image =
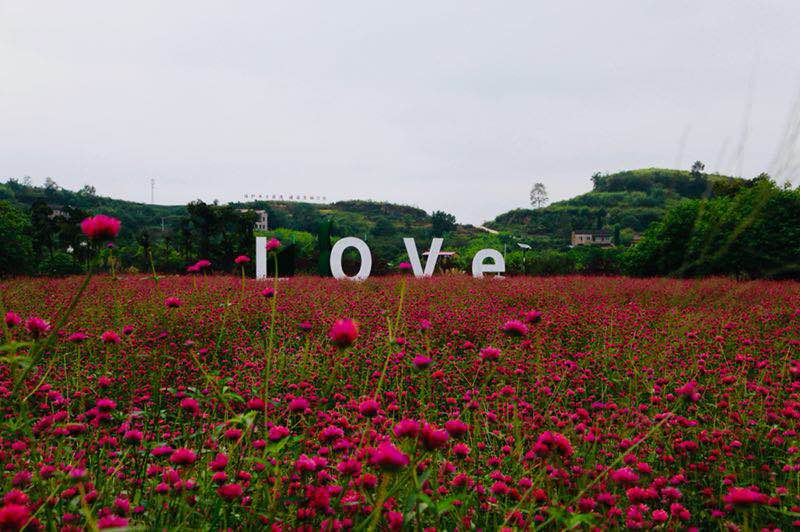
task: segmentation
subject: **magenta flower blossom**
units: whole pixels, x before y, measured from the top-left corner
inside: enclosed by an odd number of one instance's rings
[[[243,490],[241,486],[237,484],[224,484],[217,489],[217,494],[223,499],[227,501],[232,501],[240,498],[243,494]]]
[[[106,412],[113,410],[117,407],[117,403],[109,398],[101,398],[96,401],[96,406],[99,411]]]
[[[694,402],[698,402],[701,398],[696,381],[692,380],[687,382],[683,385],[675,390],[678,395],[689,401]]]
[[[51,329],[51,325],[46,321],[40,318],[36,317],[32,317],[27,320],[25,325],[26,329],[32,338],[36,339],[41,338],[45,334]]]
[[[252,260],[246,255],[240,255],[234,259],[234,263],[238,265],[242,265],[250,262]]]
[[[420,425],[417,421],[410,419],[405,419],[400,421],[394,426],[393,431],[394,435],[399,439],[406,438],[416,438],[420,430]]]
[[[509,336],[518,337],[525,336],[528,332],[528,328],[525,324],[518,320],[510,320],[504,324],[501,328],[503,333]]]
[[[112,514],[102,516],[97,522],[97,528],[101,530],[108,529],[120,529],[124,528],[128,526],[128,519]]]
[[[540,322],[542,318],[542,313],[535,310],[531,310],[524,313],[524,320],[528,323],[536,324]]]
[[[176,308],[181,307],[182,303],[180,299],[176,297],[169,297],[165,299],[165,306],[168,308]]]
[[[274,297],[275,293],[275,290],[271,287],[267,287],[262,290],[261,289],[260,295],[268,299]]]
[[[458,438],[466,434],[469,428],[467,424],[460,420],[454,419],[455,420],[450,420],[445,423],[445,429],[449,435],[455,438]]]
[[[446,430],[439,429],[427,424],[423,426],[421,434],[421,440],[424,448],[430,451],[443,447],[449,439],[449,435]]]
[[[112,331],[106,331],[101,335],[101,339],[103,343],[108,344],[117,344],[121,342],[121,338],[116,332]]]
[[[418,355],[413,358],[412,363],[416,370],[424,370],[428,368],[432,364],[433,360],[431,358],[424,355]]]
[[[533,447],[533,452],[538,456],[543,457],[553,453],[567,457],[572,455],[573,449],[569,440],[564,436],[558,432],[544,431],[538,438]]]
[[[80,332],[70,334],[67,338],[67,341],[74,343],[81,343],[91,338],[87,334]]]
[[[752,489],[743,487],[731,487],[726,495],[723,496],[723,501],[727,504],[737,507],[748,506],[759,504],[765,504],[769,501],[767,496]]]
[[[359,404],[358,409],[360,414],[366,417],[373,417],[377,415],[379,411],[380,407],[379,403],[372,399],[367,399]]]
[[[13,328],[20,324],[21,319],[16,313],[12,311],[7,311],[5,318],[5,323],[8,328]]]
[[[374,453],[372,454],[371,463],[376,466],[385,471],[398,471],[408,465],[410,458],[392,444],[387,442],[381,442],[378,446]]]
[[[98,242],[110,240],[116,237],[120,230],[121,224],[120,220],[101,214],[92,217],[84,219],[81,224],[81,231],[92,241]]]
[[[485,362],[493,362],[498,361],[501,353],[499,349],[492,347],[486,347],[481,349],[479,353],[480,358]]]
[[[272,237],[274,238],[270,238],[266,244],[266,248],[267,252],[273,251],[281,246],[281,242],[276,238]]]
[[[349,319],[340,319],[334,323],[329,332],[329,337],[333,344],[339,348],[344,349],[352,345],[358,337],[358,328],[356,323]]]
[[[19,504],[9,503],[11,504],[5,504],[0,510],[0,530],[7,530],[11,531],[22,530],[30,518],[30,512],[27,507]]]
[[[193,464],[196,460],[196,454],[192,450],[185,448],[179,448],[174,451],[171,455],[169,461],[174,464],[179,465],[189,465]]]

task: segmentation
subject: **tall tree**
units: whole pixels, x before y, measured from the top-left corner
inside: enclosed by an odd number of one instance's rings
[[[548,194],[546,188],[544,184],[540,182],[534,184],[530,192],[530,202],[533,208],[540,208],[546,205],[548,198]]]
[[[30,221],[26,213],[5,201],[0,201],[0,240],[3,244],[0,248],[0,275],[18,275],[30,272],[33,265],[33,259]]]
[[[455,228],[456,220],[454,215],[440,211],[434,211],[431,216],[431,222],[432,226],[431,231],[432,237],[444,237],[446,233],[450,232]]]

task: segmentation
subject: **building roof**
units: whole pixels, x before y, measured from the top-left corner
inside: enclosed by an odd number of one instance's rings
[[[612,236],[612,232],[605,230],[573,230],[573,234],[587,234],[595,236]]]
[[[456,255],[456,252],[452,251],[440,251],[438,256],[447,257],[452,257]],[[425,251],[424,253],[423,251],[423,256],[427,256],[431,253],[429,251]]]

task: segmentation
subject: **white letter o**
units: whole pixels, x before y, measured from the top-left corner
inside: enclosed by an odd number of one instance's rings
[[[370,249],[364,241],[355,237],[346,237],[337,241],[332,248],[330,258],[330,266],[333,277],[337,279],[347,279],[363,281],[368,278],[371,272],[372,261]],[[357,274],[351,278],[344,273],[342,266],[342,257],[345,249],[352,247],[359,252],[361,260],[360,268]]]

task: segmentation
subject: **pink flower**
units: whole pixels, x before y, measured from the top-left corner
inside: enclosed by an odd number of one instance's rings
[[[128,526],[128,521],[126,518],[114,515],[115,514],[109,514],[100,518],[97,522],[97,527],[102,530],[105,529],[110,529],[123,528]]]
[[[185,448],[180,448],[175,450],[170,457],[170,462],[177,465],[190,465],[194,463],[196,459],[196,454],[189,449]]]
[[[480,358],[485,362],[491,362],[499,360],[499,357],[501,353],[500,350],[492,347],[486,347],[480,350]]]
[[[400,421],[394,426],[393,431],[394,435],[398,438],[415,438],[419,434],[420,426],[417,421],[410,419],[405,419]]]
[[[112,410],[116,408],[117,404],[116,402],[109,398],[102,398],[97,400],[96,405],[99,411],[103,412],[107,412]]]
[[[665,511],[660,509],[652,511],[652,517],[654,522],[659,523],[663,523],[669,520],[669,514]]]
[[[187,397],[182,399],[180,403],[180,407],[185,411],[197,415],[195,414],[199,413],[200,407],[198,402],[195,398]]]
[[[527,323],[531,323],[535,324],[540,322],[542,318],[542,313],[536,310],[532,310],[524,313],[524,318]]]
[[[176,297],[168,297],[165,301],[165,306],[168,308],[176,308],[180,307],[182,303],[180,299]]]
[[[200,272],[200,267],[195,264],[193,265],[187,266],[186,271],[190,273]]]
[[[81,230],[89,239],[96,242],[110,240],[116,237],[120,231],[121,222],[118,220],[105,215],[100,214],[92,217],[84,219],[81,224]]]
[[[693,380],[687,382],[683,385],[675,390],[678,395],[692,402],[696,402],[700,400],[701,396],[697,390],[697,382]]]
[[[30,517],[30,513],[27,507],[17,504],[7,504],[0,509],[0,530],[21,530],[26,524]]]
[[[445,430],[439,429],[427,424],[423,426],[421,434],[421,440],[426,450],[434,450],[444,446],[449,438],[449,434]]]
[[[50,324],[46,321],[37,317],[33,317],[28,319],[25,325],[26,329],[33,339],[37,339],[41,337],[51,329]]]
[[[235,264],[240,265],[248,263],[251,261],[250,257],[249,257],[245,255],[240,255],[234,259]]]
[[[619,469],[612,472],[610,476],[612,480],[618,483],[623,484],[633,484],[639,480],[639,476],[632,469],[628,467],[624,467]]]
[[[281,242],[278,239],[273,237],[266,243],[266,248],[267,252],[269,252],[278,248],[281,246]]]
[[[304,398],[300,397],[296,397],[291,400],[288,405],[288,409],[292,412],[303,412],[307,410],[310,405],[308,400]]]
[[[9,328],[13,328],[21,322],[21,318],[17,314],[12,311],[8,311],[6,314],[5,319],[6,326]]]
[[[275,293],[275,292],[274,288],[270,287],[268,287],[263,289],[260,293],[260,295],[268,299],[274,297]]]
[[[368,399],[360,403],[358,408],[360,414],[366,417],[373,417],[377,415],[379,411],[380,407],[379,403],[372,399]]]
[[[417,355],[412,361],[412,363],[417,370],[422,370],[426,369],[430,366],[432,362],[431,358],[424,355]]]
[[[81,343],[90,338],[87,334],[79,332],[78,332],[70,334],[67,338],[67,341],[74,343]]]
[[[386,471],[397,471],[408,465],[410,459],[396,447],[390,443],[386,442],[382,442],[378,446],[376,450],[372,455],[371,462],[378,467]]]
[[[142,432],[138,430],[129,430],[124,433],[123,437],[123,441],[130,444],[135,445],[140,444],[143,438]]]
[[[524,336],[528,333],[528,329],[525,324],[518,320],[510,320],[504,324],[501,328],[502,332],[508,336],[519,337]]]
[[[562,456],[572,456],[573,450],[570,441],[564,436],[558,432],[544,431],[538,438],[533,447],[533,452],[539,456],[545,456],[552,453],[556,453]]]
[[[748,506],[758,504],[765,504],[768,500],[767,496],[752,489],[741,487],[731,487],[728,492],[723,498],[723,501],[727,504],[735,506]]]
[[[468,432],[468,425],[461,420],[453,419],[455,420],[450,420],[445,423],[445,429],[449,435],[455,438],[459,438]]]
[[[412,267],[411,263],[407,262],[400,262],[398,265],[398,269],[402,271],[403,272],[411,271]]]
[[[103,343],[108,344],[116,344],[120,343],[121,339],[117,333],[113,331],[106,331],[101,335],[101,339]]]
[[[288,428],[284,426],[274,426],[269,429],[268,436],[269,440],[273,442],[279,441],[289,436],[290,432]]]
[[[329,332],[329,337],[334,345],[341,349],[345,349],[353,344],[358,336],[358,328],[356,323],[349,319],[340,319],[334,323]]]
[[[227,501],[232,501],[237,499],[241,497],[243,493],[243,490],[241,486],[237,484],[224,484],[217,489],[217,494],[223,499]]]

